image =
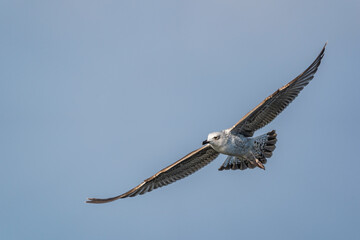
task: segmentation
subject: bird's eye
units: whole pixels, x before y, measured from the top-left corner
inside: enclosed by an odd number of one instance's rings
[[[215,135],[214,140],[216,140],[220,139],[220,136],[216,136]]]

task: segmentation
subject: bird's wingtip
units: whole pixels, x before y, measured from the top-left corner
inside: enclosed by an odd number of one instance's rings
[[[86,198],[88,199],[84,202],[87,203],[101,203],[97,200],[99,199],[93,198]]]

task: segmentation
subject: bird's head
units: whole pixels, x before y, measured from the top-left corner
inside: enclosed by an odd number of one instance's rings
[[[222,146],[226,143],[226,133],[223,131],[219,132],[214,132],[209,134],[207,138],[207,140],[203,141],[202,145],[209,144],[216,149]]]

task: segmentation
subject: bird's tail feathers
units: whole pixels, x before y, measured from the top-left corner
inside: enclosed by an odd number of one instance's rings
[[[275,130],[272,130],[272,131],[260,136],[254,138],[254,149],[257,154],[257,156],[255,156],[261,160],[261,158],[265,158],[265,162],[266,160],[266,158],[270,158],[272,156],[272,152],[275,150],[276,146],[275,147],[277,140],[277,135]]]

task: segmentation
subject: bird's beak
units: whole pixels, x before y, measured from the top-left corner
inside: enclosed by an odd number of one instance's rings
[[[206,140],[202,142],[202,146],[203,145],[210,143],[210,142]]]

